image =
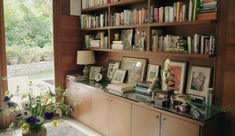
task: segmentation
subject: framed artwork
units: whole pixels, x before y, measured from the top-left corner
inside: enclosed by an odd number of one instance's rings
[[[175,93],[178,94],[183,94],[183,91],[185,87],[185,81],[186,71],[187,63],[185,62],[170,61],[169,65],[169,69],[173,74],[174,78],[173,76],[173,80],[175,84]]]
[[[115,69],[114,75],[112,79],[112,83],[123,83],[126,75],[126,70],[121,70],[117,69],[116,71]]]
[[[158,76],[160,67],[159,65],[155,65],[149,64],[148,67],[146,81],[151,81],[152,82],[154,78]]]
[[[187,93],[188,94],[199,96],[207,98],[207,93],[209,86],[211,76],[211,72],[212,68],[208,67],[192,66],[190,66],[189,74],[188,78]]]
[[[125,70],[127,70],[127,81],[128,83],[135,84],[137,82],[143,81],[144,79],[146,69],[146,65],[147,61],[146,59],[135,58],[123,57],[122,65],[122,69]]]
[[[114,74],[114,72],[116,69],[120,69],[121,65],[121,60],[116,60],[110,59],[109,61],[108,59],[108,64],[107,69],[108,67],[107,72],[107,76],[109,80],[111,80]]]
[[[123,41],[123,46],[124,44],[125,49],[131,49],[132,45],[133,37],[133,29],[125,29],[127,30],[122,30],[121,33],[121,41]]]
[[[91,80],[95,80],[95,76],[101,72],[101,67],[99,67],[91,66],[90,68],[89,79]]]

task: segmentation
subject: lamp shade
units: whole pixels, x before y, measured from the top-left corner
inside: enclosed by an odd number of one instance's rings
[[[94,64],[95,62],[95,56],[93,51],[77,51],[77,64],[81,65]]]

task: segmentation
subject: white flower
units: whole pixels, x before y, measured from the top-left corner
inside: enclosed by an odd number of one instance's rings
[[[60,116],[62,116],[62,112],[61,109],[57,108],[54,110],[54,113]]]
[[[36,124],[41,124],[45,121],[44,120],[43,118],[39,116],[38,118],[37,116],[37,120]]]
[[[23,101],[21,104],[23,108],[28,108],[30,106],[30,102],[28,101]]]
[[[25,118],[26,119],[31,117],[32,115],[32,113],[31,112],[27,110],[23,110],[22,113],[23,118]]]

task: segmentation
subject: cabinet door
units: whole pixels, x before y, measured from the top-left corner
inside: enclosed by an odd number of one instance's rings
[[[110,114],[109,131],[109,136],[130,136],[131,134],[131,104],[126,102],[125,101],[114,98],[110,98]]]
[[[199,136],[199,125],[194,124],[177,118],[169,116],[162,114],[161,119],[161,136]]]
[[[108,129],[109,125],[108,123],[109,117],[108,119],[109,105],[109,98],[105,95],[101,93],[93,92],[92,95],[92,127],[96,130],[102,134],[106,136],[108,135]]]
[[[160,113],[138,106],[134,105],[132,107],[132,136],[159,136],[160,132]]]
[[[66,82],[66,88],[69,89],[69,93],[68,93],[70,100],[69,98],[68,102],[71,103],[74,110],[75,111],[71,112],[71,116],[83,123],[89,126],[91,125],[91,95],[92,89],[76,83],[70,82]],[[78,99],[80,102],[80,103],[76,105],[72,104],[75,103]]]

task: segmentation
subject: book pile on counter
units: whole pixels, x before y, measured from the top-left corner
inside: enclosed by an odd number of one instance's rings
[[[113,41],[112,46],[111,44],[111,49],[115,49],[122,50],[124,49],[123,41]]]
[[[82,14],[81,17],[81,28],[92,28],[103,27],[108,26],[108,15],[106,11],[105,13],[96,15]]]
[[[199,13],[198,15],[198,19],[201,20],[206,20],[210,19],[213,20],[217,19],[217,0],[201,0]]]
[[[169,6],[161,7],[157,7],[151,6],[150,13],[150,23],[161,23],[185,21],[195,21],[197,17],[198,11],[199,13],[200,4],[200,0],[188,0],[184,2],[176,2]]]
[[[109,1],[111,0],[82,0],[82,9],[85,9],[95,7],[104,5],[109,4]]]
[[[209,36],[196,34],[193,36],[184,36],[166,35],[162,35],[162,31],[160,30],[152,30],[152,51],[165,52],[189,53],[188,54],[194,53],[197,54],[202,54],[215,55],[215,37],[211,35]]]
[[[124,93],[134,91],[134,85],[130,84],[122,83],[110,83],[112,84],[107,84],[109,85],[105,88],[109,89],[122,93]]]
[[[147,10],[144,8],[140,9],[126,10],[125,10],[122,12],[118,13],[114,13],[111,17],[111,25],[114,26],[126,25],[137,24],[145,24],[143,23],[147,22]]]

